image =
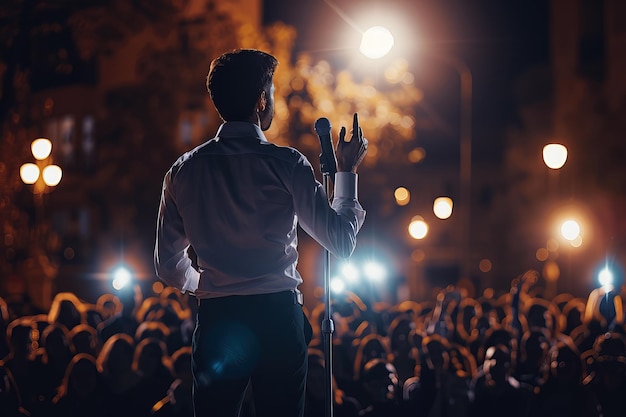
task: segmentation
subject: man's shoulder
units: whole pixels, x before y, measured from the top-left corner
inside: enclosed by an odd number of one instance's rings
[[[299,151],[299,150],[293,147],[283,145],[279,145],[271,142],[261,142],[259,149],[264,152],[277,158],[296,162],[308,159]]]
[[[275,158],[287,162],[295,163],[308,159],[299,150],[293,147],[281,145],[256,137],[221,137],[217,136],[207,141],[188,152],[180,156],[177,162],[180,165],[192,159],[209,155],[216,155],[225,156],[232,155],[253,154],[262,157],[266,157]]]

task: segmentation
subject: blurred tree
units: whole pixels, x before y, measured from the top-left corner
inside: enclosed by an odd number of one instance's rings
[[[5,229],[23,224],[25,206],[15,199],[24,187],[15,175],[23,158],[15,150],[27,147],[38,126],[49,117],[61,117],[55,103],[62,98],[70,102],[77,117],[84,117],[84,100],[95,118],[93,161],[64,167],[64,178],[50,202],[55,211],[88,212],[89,234],[69,230],[66,220],[59,223],[63,249],[72,249],[72,256],[64,259],[65,264],[97,270],[105,258],[132,250],[144,265],[143,273],[151,276],[154,224],[163,174],[180,154],[212,136],[220,123],[203,84],[211,60],[225,51],[239,47],[264,49],[276,55],[280,62],[276,77],[276,117],[267,137],[280,144],[297,146],[317,165],[319,144],[313,130],[315,119],[327,116],[335,126],[334,139],[338,137],[338,125],[350,127],[351,113],[358,112],[371,147],[362,170],[370,170],[372,186],[363,191],[363,198],[371,200],[371,208],[378,201],[390,201],[395,185],[388,169],[401,174],[410,164],[407,155],[416,144],[414,106],[422,98],[405,61],[396,61],[387,68],[383,83],[366,78],[359,82],[349,71],[333,69],[327,61],[314,62],[311,56],[292,57],[296,29],[280,23],[264,28],[235,21],[216,7],[217,2],[206,0],[201,8],[190,8],[191,2],[175,0],[101,0],[89,2],[66,0],[10,0],[0,7],[1,34],[0,57],[2,132],[3,159],[8,159],[0,168],[0,175],[13,178],[4,185],[0,209],[12,214],[2,217]],[[14,263],[14,245],[24,232],[17,230],[13,241],[5,239],[3,262]],[[40,98],[49,96],[55,98],[42,108]],[[81,141],[77,127],[74,140]],[[76,86],[87,86],[82,90],[70,90]],[[73,160],[84,159],[78,153]]]

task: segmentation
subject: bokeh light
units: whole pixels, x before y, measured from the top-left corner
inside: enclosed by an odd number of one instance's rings
[[[46,138],[39,138],[34,140],[31,144],[31,150],[33,155],[37,160],[41,160],[45,159],[50,155],[52,148],[52,144],[50,140]]]
[[[550,252],[545,248],[541,248],[537,249],[535,256],[537,260],[543,262],[547,260]]]
[[[581,247],[583,243],[583,239],[581,235],[578,235],[578,236],[569,242],[572,247],[577,248]]]
[[[345,285],[344,281],[340,278],[336,277],[330,280],[330,288],[333,293],[341,293],[346,290],[345,289]]]
[[[57,165],[49,165],[43,168],[42,176],[45,184],[49,186],[54,186],[58,185],[62,178],[62,169]]]
[[[393,47],[394,43],[394,37],[388,29],[382,26],[373,26],[365,31],[362,36],[359,51],[365,56],[371,59],[378,59],[383,57],[389,53]]]
[[[366,277],[370,280],[374,282],[380,282],[384,280],[387,276],[387,272],[383,265],[377,262],[373,261],[369,261],[364,264],[364,273]]]
[[[605,266],[598,274],[598,281],[601,286],[606,289],[611,288],[612,288],[614,280],[614,276],[612,271],[607,267],[609,266]]]
[[[542,273],[544,277],[547,281],[554,282],[558,280],[560,276],[560,269],[557,263],[553,261],[549,261],[544,264]]]
[[[568,153],[567,149],[564,145],[558,144],[549,144],[543,147],[543,158],[544,162],[549,168],[554,169],[560,169],[565,163],[567,159]]]
[[[131,283],[132,275],[129,269],[123,266],[118,266],[112,273],[112,285],[114,289],[119,290],[125,287]]]
[[[359,278],[359,270],[351,263],[344,263],[341,268],[341,272],[342,276],[346,278],[349,282],[357,282]]]
[[[396,201],[396,204],[400,206],[406,206],[410,201],[410,192],[407,188],[403,187],[398,187],[394,192],[394,197]]]
[[[20,168],[20,177],[25,184],[34,184],[39,177],[39,169],[36,164],[30,163],[24,163]]]
[[[453,209],[453,202],[451,198],[447,197],[439,197],[434,200],[433,211],[436,216],[441,219],[447,219],[451,216]]]
[[[424,148],[420,147],[413,149],[409,152],[408,156],[409,162],[413,163],[417,163],[423,160],[426,156],[426,152]]]
[[[570,241],[574,241],[580,234],[580,225],[574,220],[570,219],[563,222],[560,230],[562,235],[566,240]]]
[[[482,259],[479,263],[479,268],[481,272],[486,273],[490,271],[491,271],[493,265],[492,264],[491,260],[487,259]]]
[[[409,233],[411,237],[417,240],[421,240],[421,239],[425,238],[428,233],[429,228],[428,225],[421,216],[414,216],[411,221],[408,228]]]

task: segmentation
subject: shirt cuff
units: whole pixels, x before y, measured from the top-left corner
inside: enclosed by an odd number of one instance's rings
[[[184,293],[186,292],[195,293],[198,287],[200,275],[200,273],[191,267],[186,270],[185,276],[185,282],[180,290]]]
[[[358,175],[354,173],[350,172],[335,172],[334,191],[334,198],[358,199]]]

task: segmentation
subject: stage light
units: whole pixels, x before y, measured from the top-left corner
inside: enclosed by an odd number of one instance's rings
[[[341,272],[342,276],[346,278],[349,282],[354,282],[358,281],[359,277],[359,272],[357,268],[351,263],[344,263],[341,268]]]
[[[598,281],[604,290],[609,291],[613,289],[614,281],[614,277],[613,272],[608,268],[610,267],[606,266],[598,273]]]
[[[370,261],[364,264],[364,274],[370,281],[375,282],[380,282],[384,280],[387,276],[387,272],[383,265],[374,261]]]
[[[332,279],[331,278],[330,285],[331,291],[336,294],[340,294],[344,292],[345,288],[345,284],[343,280],[340,278],[336,277]]]
[[[132,279],[132,274],[129,269],[124,266],[118,266],[112,273],[112,285],[114,289],[118,290],[122,289],[131,283]]]

